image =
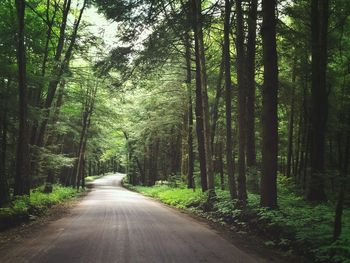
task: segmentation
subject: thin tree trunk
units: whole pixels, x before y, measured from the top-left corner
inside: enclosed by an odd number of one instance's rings
[[[200,5],[199,0],[192,0],[193,22],[193,27],[195,43],[195,50],[196,72],[196,102],[195,106],[196,124],[196,128],[198,144],[198,150],[200,167],[201,187],[203,192],[208,191],[207,168],[207,160],[206,156],[209,154],[206,151],[206,146],[204,117],[203,102],[203,97],[202,72],[201,74],[202,68],[200,54],[200,35],[201,25],[198,21],[200,16],[201,16],[199,7]]]
[[[224,28],[224,43],[223,47],[225,76],[225,90],[226,120],[226,157],[227,167],[228,181],[231,199],[237,199],[237,192],[235,179],[234,174],[234,167],[233,152],[232,124],[231,122],[232,118],[231,114],[232,108],[232,94],[231,72],[230,49],[230,40],[229,36],[230,32],[230,21],[231,5],[230,0],[225,0],[225,5]]]
[[[275,12],[276,4],[276,0],[263,0],[262,4],[263,20],[262,30],[263,48],[264,78],[262,96],[263,100],[262,117],[262,163],[261,186],[261,206],[265,207],[276,208],[277,206],[277,187],[276,183],[277,179],[277,166],[278,144],[278,130],[277,107],[278,81],[278,69],[276,43],[276,17]]]
[[[255,82],[255,64],[256,42],[256,32],[257,10],[257,0],[250,0],[250,6],[248,16],[248,29],[247,52],[246,66],[247,72],[247,93],[246,110],[247,108],[246,117],[246,124],[247,128],[246,133],[246,150],[247,166],[248,168],[256,166],[256,158],[255,135],[255,91],[256,87]]]
[[[236,0],[236,35],[237,67],[237,75],[238,97],[238,151],[238,199],[244,203],[245,203],[247,198],[246,185],[246,164],[245,160],[246,156],[245,152],[246,148],[246,85],[244,67],[245,67],[244,62],[245,55],[244,46],[244,38],[243,17],[242,6],[241,4],[242,0]]]
[[[201,86],[202,98],[203,122],[205,145],[206,164],[209,195],[209,201],[215,194],[215,186],[213,166],[212,155],[212,150],[210,122],[209,107],[207,85],[207,78],[204,45],[202,22],[201,5],[201,0],[195,0],[196,4],[195,12],[196,16],[196,25],[197,44],[198,48],[196,54],[198,56],[200,71]]]
[[[185,33],[186,63],[186,83],[187,87],[188,111],[187,109],[188,115],[188,128],[187,132],[188,132],[187,136],[188,158],[187,178],[188,180],[187,184],[188,188],[194,188],[194,162],[193,139],[193,121],[192,92],[192,88],[191,84],[192,80],[191,63],[190,37],[188,32]]]
[[[3,84],[3,88],[4,92],[1,95],[1,99],[0,97],[1,102],[0,121],[0,207],[8,203],[10,198],[9,193],[9,186],[7,178],[6,164],[7,148],[7,129],[8,131],[7,124],[7,110],[8,112],[7,100],[8,92],[7,94],[8,89],[5,84],[5,80],[0,83]]]
[[[185,108],[183,112],[183,118],[181,136],[181,175],[186,177],[187,179],[188,177],[188,125],[189,121],[188,120],[189,116],[188,107],[188,102],[185,102],[183,106],[185,106]]]
[[[294,63],[292,71],[292,88],[291,99],[290,114],[289,119],[288,136],[288,140],[287,159],[286,176],[289,177],[291,176],[292,168],[293,149],[294,127],[294,121],[295,101],[295,92],[296,74],[295,70],[296,64],[295,60]]]
[[[219,115],[218,112],[219,105],[223,90],[222,83],[224,71],[224,63],[225,61],[224,48],[222,48],[222,55],[219,72],[218,78],[216,86],[216,91],[214,103],[211,110],[211,139],[212,149],[214,143],[216,132],[217,123]]]
[[[28,120],[28,92],[26,80],[26,62],[25,37],[25,24],[24,20],[25,14],[25,0],[16,0],[16,4],[18,23],[18,42],[17,53],[18,75],[19,104],[19,126],[17,144],[16,167],[14,190],[14,195],[30,195],[30,177],[28,172],[30,167],[29,152]]]

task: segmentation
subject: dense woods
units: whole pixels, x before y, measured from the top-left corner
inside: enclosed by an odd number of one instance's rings
[[[300,247],[314,243],[313,259],[320,261],[346,262],[350,257],[349,171],[350,149],[350,17],[350,2],[346,0],[224,0],[220,1],[182,0],[167,1],[79,0],[5,0],[0,2],[0,108],[0,142],[1,146],[0,171],[0,207],[10,207],[18,196],[30,195],[32,189],[45,184],[44,192],[49,193],[59,184],[78,189],[85,186],[84,178],[89,175],[96,175],[111,171],[125,172],[131,185],[153,186],[163,182],[175,188],[186,188],[205,193],[204,211],[214,211],[224,194],[231,210],[250,210],[253,200],[258,199],[259,212],[282,222],[276,211],[287,214],[299,204],[305,216],[311,208],[320,212],[309,215],[310,220],[303,224],[303,218],[290,218],[283,228],[312,224],[325,224],[320,237],[295,235]],[[91,29],[95,23],[84,14],[91,10],[105,16],[114,26],[115,43],[108,45],[102,35]]]

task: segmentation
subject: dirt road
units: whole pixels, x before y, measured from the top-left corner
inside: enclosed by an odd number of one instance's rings
[[[20,263],[25,262],[69,263],[78,262],[86,263],[133,262],[165,263],[176,262],[214,262],[223,263],[227,262],[236,263],[267,262],[257,256],[249,255],[233,245],[203,223],[199,222],[188,216],[141,195],[122,188],[120,184],[123,175],[112,175],[96,180],[94,189],[76,206],[68,216],[50,223],[39,231],[35,237],[26,238],[0,251],[0,262]]]

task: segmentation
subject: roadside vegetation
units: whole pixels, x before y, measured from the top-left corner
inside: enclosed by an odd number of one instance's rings
[[[315,205],[308,202],[303,198],[293,182],[284,176],[278,176],[279,207],[275,211],[260,207],[259,194],[248,193],[248,203],[246,207],[239,207],[236,202],[231,200],[229,190],[217,190],[214,204],[211,210],[206,209],[208,195],[198,190],[189,189],[180,181],[176,183],[170,183],[166,181],[158,182],[153,187],[141,186],[133,186],[124,180],[123,185],[129,189],[159,200],[168,205],[185,210],[205,218],[213,222],[227,226],[232,230],[241,234],[254,233],[262,237],[266,246],[280,249],[286,253],[294,253],[301,254],[317,262],[350,262],[350,213],[348,209],[344,214],[344,230],[341,236],[336,242],[332,243],[333,233],[333,222],[335,203],[331,201],[321,204]]]
[[[44,186],[39,187],[32,190],[30,196],[18,196],[14,197],[12,201],[6,206],[0,208],[0,230],[31,220],[46,213],[50,207],[72,199],[82,194],[84,190],[77,191],[76,189],[70,187],[66,187],[59,185],[54,185],[52,193],[44,193]]]

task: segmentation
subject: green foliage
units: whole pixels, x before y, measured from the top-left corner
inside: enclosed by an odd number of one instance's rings
[[[207,200],[207,195],[199,191],[192,191],[194,190],[182,187],[178,187],[174,188],[169,185],[160,185],[158,184],[153,187],[137,186],[132,186],[124,182],[123,184],[128,188],[146,195],[157,199],[169,205],[174,206],[181,209],[197,207],[199,206]]]
[[[53,205],[58,204],[66,200],[74,197],[80,194],[74,188],[66,187],[59,185],[53,185],[53,192],[48,194],[43,192],[44,186],[39,187],[33,190],[32,191],[30,197],[26,196],[16,196],[9,206],[7,207],[0,208],[0,216],[1,228],[11,225],[19,223],[24,220],[28,219],[30,215],[40,215]]]

